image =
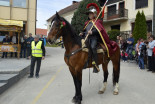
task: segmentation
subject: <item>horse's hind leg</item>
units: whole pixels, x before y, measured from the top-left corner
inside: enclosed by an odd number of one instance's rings
[[[102,65],[104,76],[104,80],[103,84],[98,93],[101,94],[103,94],[105,92],[107,84],[107,80],[109,72],[108,74],[108,70],[107,66],[108,68],[108,63],[109,61],[106,62],[102,64]]]
[[[114,60],[112,60],[113,64],[113,80],[114,90],[113,94],[116,95],[118,95],[119,91],[119,83],[118,85],[119,80],[120,68],[120,58]]]

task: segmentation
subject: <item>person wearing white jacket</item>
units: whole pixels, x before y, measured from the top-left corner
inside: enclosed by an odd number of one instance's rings
[[[155,41],[153,36],[150,36],[149,38],[149,42],[147,48],[148,62],[148,71],[152,71],[153,67],[153,59],[152,55],[153,53],[153,49],[155,45]]]

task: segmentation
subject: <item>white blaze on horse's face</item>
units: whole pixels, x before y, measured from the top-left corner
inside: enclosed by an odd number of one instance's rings
[[[51,24],[50,30],[51,29],[52,29],[53,26],[55,22],[54,20]]]
[[[50,30],[48,34],[48,38],[51,42],[52,41],[54,40],[54,36],[52,35],[54,31],[53,32],[55,21],[54,19],[51,23]]]

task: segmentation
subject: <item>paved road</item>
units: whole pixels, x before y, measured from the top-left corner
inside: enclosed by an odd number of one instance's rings
[[[39,79],[34,78],[29,80],[26,76],[15,85],[8,90],[0,96],[0,104],[72,104],[71,100],[74,94],[74,87],[73,83],[72,78],[68,70],[68,69],[63,60],[64,50],[63,50],[59,48],[47,48],[47,55],[46,59],[42,63],[40,75]],[[108,67],[109,69],[109,73],[108,84],[107,89],[104,94],[100,95],[97,93],[101,86],[102,85],[103,77],[102,70],[101,72],[97,74],[93,74],[91,68],[91,82],[89,85],[89,70],[84,70],[83,73],[83,88],[82,86],[83,99],[82,104],[155,104],[155,74],[145,71],[147,70],[142,70],[138,69],[137,65],[132,63],[121,63],[121,68],[120,87],[120,91],[119,95],[113,95],[112,76],[112,67],[111,62]]]

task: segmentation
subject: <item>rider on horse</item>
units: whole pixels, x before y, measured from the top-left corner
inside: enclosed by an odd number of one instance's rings
[[[96,17],[99,15],[100,11],[99,7],[95,3],[91,3],[87,5],[87,9],[88,9],[90,10],[86,13],[89,15],[89,19],[85,24],[84,30],[83,33],[80,33],[80,36],[85,37],[86,37],[87,34],[89,34],[88,41],[89,39],[90,50],[91,48],[93,62],[92,63],[94,66],[94,70],[92,71],[96,73],[98,72],[97,67],[98,69],[98,63],[99,65],[98,61],[97,46],[98,43],[103,43],[107,51],[108,57],[110,57],[114,52],[117,48],[116,49],[117,45],[115,42],[110,41],[108,35],[105,30],[103,26],[103,21],[99,19],[96,20]],[[93,27],[91,31],[91,29],[92,25]]]

